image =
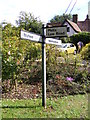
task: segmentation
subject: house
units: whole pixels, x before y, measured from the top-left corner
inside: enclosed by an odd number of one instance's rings
[[[80,32],[90,32],[90,20],[88,14],[85,20],[83,21],[78,21],[78,16],[76,13],[74,16],[73,14],[73,18],[72,21],[71,21],[67,19],[64,21],[63,25],[67,25],[67,32],[68,36],[73,36],[71,35],[76,34]]]
[[[71,21],[67,19],[64,20],[66,21],[62,22],[64,23],[62,24],[67,26],[67,35],[69,36],[73,36],[71,35],[76,34],[80,32],[81,32],[81,30],[78,25],[77,22],[77,15],[73,15],[73,21]]]
[[[85,20],[83,21],[78,21],[78,15],[76,15],[76,22],[79,27],[81,30],[81,31],[90,32],[90,0],[88,3],[88,15],[87,15]]]
[[[88,14],[85,20],[86,21],[78,21],[77,23],[79,27],[81,30],[81,31],[90,32],[90,20]]]
[[[78,21],[78,15],[76,14],[74,14],[72,20],[73,21],[66,19],[65,20],[62,25],[59,21],[59,23],[47,23],[48,28],[49,27],[53,27],[58,26],[58,27],[63,26],[67,26],[67,35],[69,36],[73,36],[71,35],[76,34],[82,32],[90,32],[90,20],[89,15],[87,15],[85,20],[83,21]]]

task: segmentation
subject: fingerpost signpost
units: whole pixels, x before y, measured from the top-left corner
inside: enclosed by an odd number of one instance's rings
[[[21,37],[20,35],[21,39],[33,41],[31,42],[37,42],[42,44],[42,107],[43,105],[46,109],[46,54],[45,45],[48,44],[61,45],[61,41],[54,38],[52,37],[63,37],[67,36],[67,27],[65,26],[59,27],[55,27],[47,28],[49,27],[44,27],[44,25],[42,25],[42,36],[38,35],[34,33],[25,31],[26,30],[21,30]],[[46,36],[44,30],[46,29]]]

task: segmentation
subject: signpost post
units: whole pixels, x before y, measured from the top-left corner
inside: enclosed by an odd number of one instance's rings
[[[61,40],[58,40],[51,37],[62,37],[66,36],[67,32],[67,28],[65,27],[60,27],[46,28],[46,37],[44,31],[45,28],[43,24],[42,29],[42,38],[41,36],[30,32],[26,32],[25,30],[21,30],[21,39],[29,40],[33,42],[37,42],[42,43],[42,107],[43,105],[46,109],[46,55],[45,44],[48,44],[61,45]]]
[[[42,27],[42,107],[43,105],[46,109],[46,54],[45,45],[45,41],[44,28],[44,24]]]

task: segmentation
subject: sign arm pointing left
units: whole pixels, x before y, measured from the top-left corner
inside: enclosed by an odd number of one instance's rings
[[[42,42],[42,37],[39,35],[35,34],[31,32],[26,32],[25,30],[21,30],[21,37],[20,35],[21,39],[29,40],[35,42]]]

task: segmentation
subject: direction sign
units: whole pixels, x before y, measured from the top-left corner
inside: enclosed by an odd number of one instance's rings
[[[61,40],[59,40],[51,38],[46,38],[45,43],[48,44],[61,45],[61,43],[62,45]]]
[[[35,34],[31,32],[26,32],[28,31],[21,30],[21,39],[25,39],[28,40],[35,42],[41,42],[42,41],[42,37],[39,35]]]
[[[21,30],[21,39],[29,40],[34,42],[38,42],[42,43],[42,37],[41,36],[34,33],[28,32],[24,30]],[[59,40],[52,38],[46,38],[45,41],[46,44],[52,44],[57,45],[61,45],[61,40]]]
[[[39,35],[29,32],[25,31],[26,30],[21,30],[21,39],[24,39],[29,40],[34,42],[38,42],[42,43],[42,107],[43,105],[46,109],[46,57],[45,44],[50,44],[61,45],[61,40],[59,40],[51,38],[50,37],[66,36],[67,34],[67,28],[65,27],[60,27],[46,28],[46,36],[45,38],[44,28],[44,24],[42,27],[42,36],[44,37],[42,37]],[[50,38],[47,38],[48,37]]]
[[[67,27],[66,26],[62,26],[60,27],[56,27],[46,28],[46,37],[50,37],[48,38],[53,37],[63,37],[67,36]]]

